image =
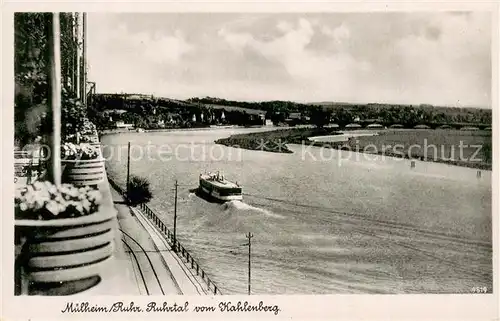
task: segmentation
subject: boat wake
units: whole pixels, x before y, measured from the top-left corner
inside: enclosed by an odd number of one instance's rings
[[[283,216],[272,212],[268,210],[257,207],[251,205],[238,200],[233,200],[235,201],[230,201],[225,203],[221,205],[225,211],[253,211],[259,214],[263,214],[267,216],[278,218],[284,218]]]

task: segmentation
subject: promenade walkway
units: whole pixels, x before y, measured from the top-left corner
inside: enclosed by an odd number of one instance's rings
[[[111,187],[111,197],[117,212],[118,223],[121,236],[120,244],[123,250],[119,252],[125,253],[123,263],[131,268],[135,284],[141,295],[177,295],[182,293],[179,287],[163,257],[161,251],[159,251],[150,234],[125,203],[123,197]]]
[[[162,254],[155,243],[151,234],[126,204],[122,196],[109,185],[107,181],[99,186],[103,195],[103,199],[108,200],[106,206],[113,207],[117,212],[115,247],[113,259],[103,270],[101,274],[102,282],[97,286],[76,295],[179,295],[183,293]]]

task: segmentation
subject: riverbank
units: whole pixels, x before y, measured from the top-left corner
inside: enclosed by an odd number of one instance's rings
[[[205,130],[214,129],[211,127],[192,127],[188,128],[172,128],[150,129],[145,129],[144,128],[142,132],[137,132],[136,128],[132,130],[126,129],[110,129],[98,131],[100,135],[116,134],[125,133],[136,133],[157,132],[167,132],[188,131]]]
[[[337,135],[342,133],[326,128],[288,128],[286,129],[281,129],[255,133],[241,134],[233,135],[229,137],[216,140],[215,143],[230,147],[241,148],[251,150],[259,150],[268,152],[285,153],[293,153],[286,145],[291,143],[300,144],[304,141],[308,140],[309,137],[325,135]]]
[[[325,141],[312,141],[308,138],[319,136],[340,135],[344,133],[326,128],[294,128],[254,133],[233,135],[227,138],[219,139],[214,142],[227,146],[246,149],[282,153],[292,153],[286,144],[304,144],[315,147],[324,148],[330,148],[391,157],[429,161],[484,170],[492,170],[491,144],[492,140],[491,132],[483,131],[435,130],[387,130],[377,131],[375,135],[352,137],[346,140],[329,142]]]
[[[225,126],[212,126],[202,127],[180,128],[171,128],[151,129],[147,129],[142,132],[137,132],[136,130],[120,129],[111,129],[103,130],[99,131],[99,135],[108,135],[126,133],[141,133],[164,132],[173,132],[196,131],[201,131],[227,129],[241,129],[245,128],[249,129],[254,128],[267,128],[272,129],[276,127],[272,126],[246,126],[229,125]]]

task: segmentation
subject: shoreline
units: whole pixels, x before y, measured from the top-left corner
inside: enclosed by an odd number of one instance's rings
[[[353,145],[348,141],[329,142],[308,140],[310,137],[330,135],[341,135],[345,133],[340,131],[336,128],[295,128],[269,127],[268,131],[258,131],[249,133],[235,134],[228,137],[215,140],[215,143],[225,146],[235,148],[276,153],[294,153],[288,148],[287,144],[301,145],[305,144],[313,147],[350,151],[359,153],[404,159],[438,163],[454,166],[464,167],[474,169],[492,171],[492,163],[482,162],[474,162],[428,157],[427,158],[421,155],[410,155],[405,149],[399,152],[395,152],[387,150],[365,151],[363,147],[358,145]],[[148,130],[143,133],[160,132],[172,132],[199,131],[229,129],[244,129],[249,127],[242,126],[220,127],[175,128]],[[99,134],[102,136],[129,133],[141,134],[139,132],[124,130],[108,130]],[[262,126],[258,129],[266,128],[266,126]]]
[[[455,166],[492,171],[492,163],[481,161],[476,162],[463,160],[447,159],[443,157],[428,157],[416,154],[412,155],[407,149],[402,150],[398,152],[385,149],[370,151],[366,151],[366,146],[361,146],[352,140],[333,142],[310,141],[309,138],[317,135],[307,136],[307,130],[302,130],[304,133],[300,133],[301,130],[296,130],[300,135],[293,135],[294,129],[290,130],[274,130],[257,133],[253,133],[232,135],[229,137],[216,140],[215,143],[230,147],[251,150],[281,153],[294,153],[287,146],[287,144],[303,145],[315,147],[349,151],[366,154],[383,156],[404,159],[438,163]],[[342,132],[332,132],[327,135],[338,135],[343,134]],[[285,131],[288,131],[290,135],[286,135]]]
[[[492,164],[479,162],[473,163],[465,161],[444,159],[436,158],[427,158],[423,156],[412,156],[407,153],[399,153],[388,151],[384,151],[368,152],[357,146],[357,148],[353,148],[345,146],[345,142],[339,142],[338,145],[333,145],[332,143],[316,142],[310,142],[309,146],[321,148],[328,148],[338,150],[348,151],[365,154],[372,155],[377,155],[399,159],[415,160],[417,161],[438,163],[455,166],[475,169],[492,171]],[[297,144],[293,143],[296,145],[301,145]]]
[[[104,130],[100,131],[99,134],[100,136],[126,133],[133,133],[138,134],[143,133],[166,132],[173,132],[196,131],[206,131],[226,129],[250,129],[254,128],[255,129],[268,128],[272,131],[280,127],[268,126],[259,126],[253,127],[233,125],[227,125],[229,126],[211,127],[202,127],[180,128],[170,128],[152,129],[144,130],[144,132],[138,132],[135,130],[118,129]]]

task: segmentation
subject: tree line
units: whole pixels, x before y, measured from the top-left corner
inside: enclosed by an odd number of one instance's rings
[[[416,125],[423,124],[435,127],[442,125],[454,125],[458,126],[471,125],[491,126],[492,120],[492,109],[470,108],[459,108],[425,105],[358,104],[338,103],[306,104],[287,101],[272,101],[256,102],[234,101],[211,97],[199,98],[192,98],[185,101],[149,96],[143,96],[130,99],[132,95],[116,94],[98,94],[92,99],[93,103],[89,108],[96,124],[100,128],[113,128],[115,120],[121,120],[142,128],[177,127],[200,127],[219,124],[226,124],[247,126],[264,124],[264,119],[258,116],[254,111],[262,111],[266,118],[276,124],[288,123],[289,125],[310,124],[322,127],[330,123],[334,123],[342,127],[352,123],[359,123],[365,125],[372,123],[377,123],[384,126],[398,124],[404,127],[411,128]],[[108,110],[122,110],[126,113],[109,117]],[[159,125],[163,119],[164,125]],[[293,119],[289,118],[294,115]]]

